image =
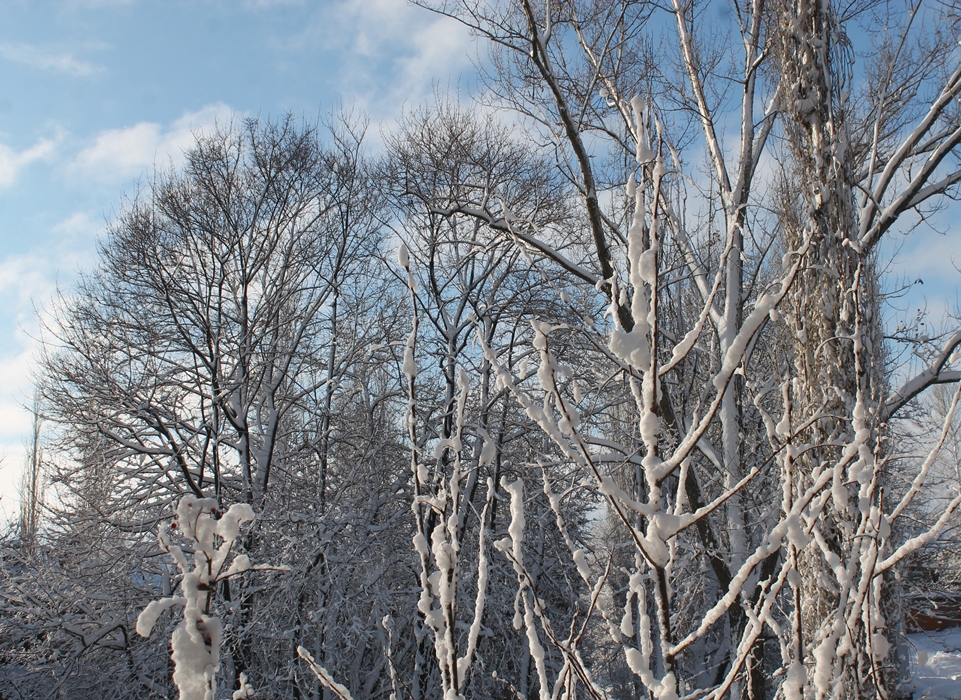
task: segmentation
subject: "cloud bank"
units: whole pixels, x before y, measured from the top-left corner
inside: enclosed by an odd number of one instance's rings
[[[143,122],[127,127],[102,131],[96,137],[94,143],[80,151],[71,165],[71,170],[81,176],[104,182],[123,181],[143,175],[155,167],[177,166],[182,163],[184,152],[195,142],[195,133],[211,131],[218,125],[225,125],[232,119],[233,113],[230,107],[222,103],[215,103],[185,114],[167,127],[155,122]]]

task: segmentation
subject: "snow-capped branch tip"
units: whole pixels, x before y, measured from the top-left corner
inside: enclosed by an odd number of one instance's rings
[[[247,700],[254,697],[255,693],[253,687],[249,685],[246,673],[241,673],[239,678],[240,686],[231,696],[232,700]]]
[[[349,690],[344,686],[336,682],[328,671],[316,662],[312,656],[303,646],[298,646],[297,651],[299,656],[306,661],[322,685],[331,691],[342,700],[353,700]]]
[[[168,609],[176,605],[185,605],[187,601],[185,597],[172,597],[164,599],[150,602],[137,618],[136,630],[139,635],[145,638],[149,637],[160,615]]]

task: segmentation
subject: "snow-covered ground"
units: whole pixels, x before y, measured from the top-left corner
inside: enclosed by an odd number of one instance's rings
[[[909,641],[913,647],[912,658],[912,674],[914,681],[914,700],[961,700],[961,627],[937,632],[928,632],[909,635]]]

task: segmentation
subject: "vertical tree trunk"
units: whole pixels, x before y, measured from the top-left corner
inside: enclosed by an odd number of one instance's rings
[[[850,85],[846,39],[831,4],[814,0],[796,0],[782,4],[780,22],[781,69],[784,82],[785,127],[794,158],[792,178],[802,192],[785,193],[802,208],[783,212],[788,251],[799,249],[807,238],[812,239],[790,300],[789,320],[793,327],[795,364],[793,400],[800,421],[820,414],[801,438],[810,448],[798,460],[797,492],[809,487],[820,470],[832,468],[842,457],[843,446],[854,440],[860,414],[869,431],[866,445],[873,453],[878,447],[880,426],[876,416],[882,382],[880,332],[876,275],[872,259],[861,252],[858,242],[857,209],[846,119],[847,91]],[[845,594],[833,567],[850,565],[857,513],[878,505],[878,491],[873,491],[869,503],[859,503],[856,487],[835,476],[830,498],[816,519],[815,529],[824,537],[821,544],[814,537],[799,553],[801,628],[805,655],[836,652],[838,627],[845,616]],[[893,679],[860,672],[876,666],[866,650],[869,645],[856,642],[854,649],[834,660],[833,679],[814,677],[819,697],[829,692],[834,697],[887,697]],[[870,631],[859,624],[854,636],[861,643]]]

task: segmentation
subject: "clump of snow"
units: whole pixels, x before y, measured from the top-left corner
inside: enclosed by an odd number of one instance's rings
[[[149,637],[156,622],[160,615],[168,609],[176,605],[182,605],[186,604],[186,599],[181,597],[173,597],[165,599],[150,602],[137,618],[136,630],[139,635],[143,637]]]
[[[803,700],[803,687],[806,681],[806,673],[803,664],[799,661],[795,661],[789,668],[785,682],[782,687],[784,694],[786,700]]]
[[[405,345],[405,349],[402,370],[405,375],[411,379],[416,378],[418,370],[414,355],[416,343],[416,327],[409,336]]]
[[[255,696],[254,689],[248,684],[248,680],[245,673],[241,673],[239,680],[240,681],[239,688],[232,695],[232,700],[246,700]]]
[[[141,636],[149,637],[160,615],[170,607],[183,606],[183,619],[171,636],[172,658],[175,666],[173,680],[179,691],[180,700],[213,700],[216,695],[216,675],[220,667],[219,651],[224,629],[220,619],[210,614],[211,592],[216,590],[219,582],[229,577],[254,568],[246,555],[237,555],[228,568],[226,562],[243,524],[256,518],[252,509],[248,504],[235,504],[222,514],[214,499],[201,499],[189,494],[181,499],[176,509],[177,519],[173,526],[179,531],[193,551],[193,566],[189,564],[182,548],[172,542],[166,526],[161,526],[159,534],[160,544],[171,556],[182,573],[181,591],[183,595],[151,602],[138,617],[136,629]],[[232,696],[236,698],[253,697],[253,691],[243,676],[240,689]]]

